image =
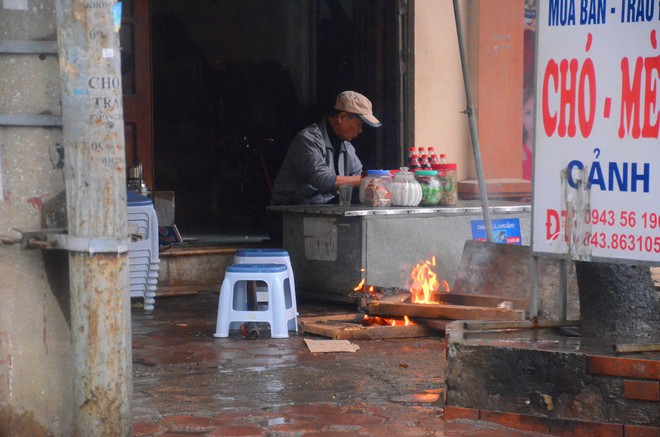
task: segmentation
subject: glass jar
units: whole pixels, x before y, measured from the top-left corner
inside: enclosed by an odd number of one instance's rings
[[[365,189],[365,204],[369,206],[380,207],[390,207],[392,202],[391,186],[392,180],[389,171],[386,171],[386,175],[375,177],[368,183]]]
[[[438,178],[442,188],[442,193],[440,198],[439,205],[444,206],[456,206],[458,198],[457,175],[457,166],[455,163],[437,164]]]
[[[393,177],[393,181],[391,186],[392,198],[392,206],[416,206],[420,203],[422,196],[421,187],[414,177],[413,173],[409,171],[407,167],[402,167],[399,172],[396,172]]]
[[[439,203],[441,195],[441,186],[437,176],[437,170],[417,170],[415,173],[415,178],[421,187],[422,197],[420,205],[430,206],[434,206]]]
[[[367,204],[367,200],[365,195],[367,187],[374,179],[385,177],[389,178],[391,173],[387,170],[368,170],[366,175],[361,179],[359,189],[359,201],[363,204]]]

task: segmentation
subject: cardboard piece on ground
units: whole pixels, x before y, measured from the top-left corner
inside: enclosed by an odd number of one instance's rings
[[[359,346],[354,344],[347,340],[320,340],[304,339],[311,353],[324,352],[350,352],[355,353],[359,348]]]

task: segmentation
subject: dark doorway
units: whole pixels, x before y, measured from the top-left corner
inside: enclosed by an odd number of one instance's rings
[[[365,168],[394,168],[399,165],[401,129],[399,54],[398,38],[399,1],[317,0],[159,0],[151,2],[154,118],[154,190],[174,191],[176,196],[176,222],[181,232],[222,232],[264,233],[267,228],[265,211],[270,197],[270,188],[291,139],[302,127],[318,119],[340,90],[353,89],[368,95],[374,104],[374,111],[384,123],[383,129],[365,131],[354,143]]]

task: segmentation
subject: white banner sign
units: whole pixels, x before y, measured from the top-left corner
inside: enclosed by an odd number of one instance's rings
[[[568,254],[574,260],[603,260],[612,259],[660,262],[660,6],[656,0],[541,0],[537,4],[538,39],[537,44],[533,216],[532,250],[538,254]]]

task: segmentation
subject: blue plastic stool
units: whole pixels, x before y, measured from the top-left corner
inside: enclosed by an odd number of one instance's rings
[[[297,330],[297,315],[292,297],[288,270],[286,264],[235,264],[228,267],[221,287],[218,308],[215,337],[228,337],[232,324],[247,322],[268,322],[271,328],[271,338],[288,338],[288,330]],[[266,290],[268,294],[268,305],[254,310],[247,310],[248,297],[246,285],[248,281],[260,281],[266,284]]]
[[[243,249],[237,251],[234,257],[234,264],[286,264],[289,275],[289,280],[291,292],[291,298],[294,310],[297,316],[297,306],[295,281],[288,251],[281,249]],[[260,289],[259,291],[258,295],[262,294]],[[297,331],[297,323],[296,325],[296,333]]]

